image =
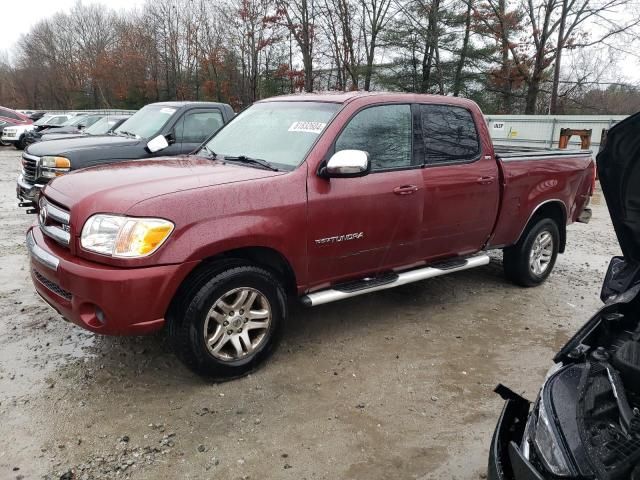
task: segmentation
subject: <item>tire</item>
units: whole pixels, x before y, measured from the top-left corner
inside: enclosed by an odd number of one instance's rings
[[[504,249],[503,264],[506,277],[513,282],[524,287],[532,287],[540,285],[548,278],[554,267],[559,249],[560,237],[557,223],[549,218],[541,218],[530,224],[519,241],[514,245]]]
[[[219,382],[241,377],[255,370],[269,357],[279,342],[284,323],[287,317],[287,305],[285,291],[280,281],[269,271],[249,264],[233,261],[206,267],[191,278],[179,294],[169,320],[169,337],[175,352],[188,367],[197,373]]]
[[[24,149],[26,146],[25,140],[25,136],[23,134],[19,139],[14,145],[17,150],[24,150]]]

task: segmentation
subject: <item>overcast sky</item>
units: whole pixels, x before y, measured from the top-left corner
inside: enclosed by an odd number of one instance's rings
[[[0,50],[10,51],[12,46],[19,38],[21,34],[28,33],[31,27],[40,20],[51,16],[59,11],[67,11],[75,4],[77,0],[0,0],[0,18],[1,22],[0,35]],[[143,4],[145,0],[83,0],[82,3],[87,4],[101,3],[107,5],[116,10],[130,9]]]

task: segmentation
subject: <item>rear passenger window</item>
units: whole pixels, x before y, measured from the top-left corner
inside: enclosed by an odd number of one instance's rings
[[[432,164],[474,160],[480,152],[479,142],[473,118],[470,112],[464,108],[444,105],[420,105],[420,112],[425,160],[426,164]]]
[[[385,105],[367,108],[356,114],[349,122],[338,138],[335,145],[335,151],[350,149],[360,150],[368,152],[373,170],[380,170],[407,167],[412,166],[411,121],[411,109],[409,105]]]

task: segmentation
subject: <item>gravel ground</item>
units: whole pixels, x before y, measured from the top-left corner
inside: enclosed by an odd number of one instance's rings
[[[590,225],[571,225],[566,255],[561,255],[550,281],[535,289],[520,289],[503,280],[499,253],[484,267],[312,309],[295,308],[281,347],[264,368],[244,379],[214,386],[187,371],[169,350],[164,335],[129,338],[97,337],[63,321],[35,295],[29,279],[24,233],[33,218],[16,207],[14,184],[19,165],[19,151],[0,146],[0,246],[3,253],[0,272],[0,478],[90,478],[359,479],[485,479],[490,438],[503,402],[491,391],[499,381],[533,399],[555,352],[599,307],[599,289],[610,256],[620,253],[602,197],[594,196],[594,217]]]

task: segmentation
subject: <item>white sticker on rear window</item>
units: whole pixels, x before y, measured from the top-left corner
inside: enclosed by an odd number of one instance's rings
[[[297,121],[292,124],[287,131],[294,132],[304,132],[318,134],[322,132],[326,125],[326,123],[305,121]]]
[[[166,114],[172,115],[175,111],[175,109],[171,108],[162,108],[160,111],[161,113]]]

